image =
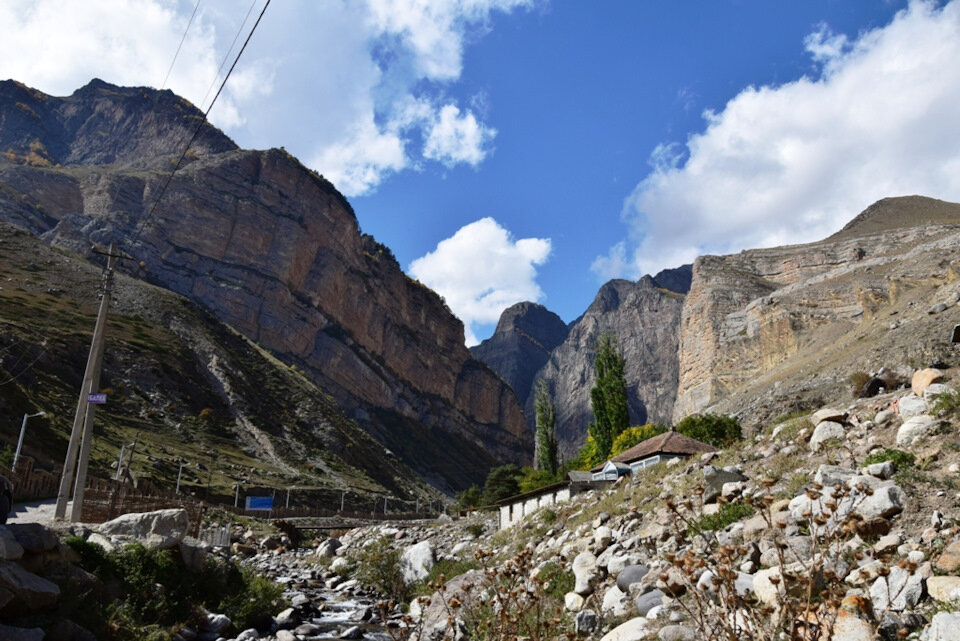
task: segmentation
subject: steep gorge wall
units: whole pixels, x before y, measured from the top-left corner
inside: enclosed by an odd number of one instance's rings
[[[899,282],[894,273],[908,251],[939,241],[951,227],[928,224],[913,225],[903,220],[904,228],[864,234],[853,228],[824,241],[805,245],[746,251],[731,256],[700,256],[694,264],[692,285],[681,319],[679,346],[679,383],[673,420],[706,409],[793,358],[796,354],[829,350],[832,342],[865,320],[869,320],[895,299]],[[912,207],[921,199],[887,199]],[[873,219],[869,226],[886,228]]]
[[[62,168],[0,163],[0,214],[8,221],[43,235],[46,240],[90,256],[89,244],[117,242],[136,259],[122,265],[133,274],[187,296],[286,361],[299,366],[351,414],[395,452],[413,449],[411,465],[446,490],[481,481],[488,467],[502,461],[525,462],[532,450],[521,407],[512,391],[491,370],[473,359],[463,343],[463,327],[435,293],[406,277],[388,249],[361,233],[351,207],[331,184],[282,151],[225,151],[200,155],[177,173],[135,245],[128,243],[153,203],[167,174],[125,165],[72,165]],[[102,118],[112,109],[119,111],[112,119],[130,123],[136,138],[160,133],[122,111],[127,107],[107,101],[94,110]],[[103,101],[101,91],[88,99]],[[0,111],[16,109],[0,102]],[[451,446],[461,453],[451,457]]]
[[[557,405],[557,432],[561,453],[566,457],[573,455],[584,443],[592,413],[590,402],[590,390],[595,382],[594,358],[596,342],[602,334],[611,334],[616,338],[624,358],[631,423],[670,422],[677,387],[678,367],[677,353],[678,329],[684,295],[659,287],[652,277],[646,276],[639,281],[613,280],[604,285],[584,315],[572,324],[567,339],[550,354],[549,360],[536,377],[545,380]],[[531,427],[535,424],[532,394],[527,401],[527,417]]]

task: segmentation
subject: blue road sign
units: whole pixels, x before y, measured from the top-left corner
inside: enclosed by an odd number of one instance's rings
[[[88,403],[93,404],[105,404],[107,396],[105,393],[89,393],[88,396]]]
[[[246,497],[245,509],[248,511],[269,511],[273,509],[273,496],[268,496],[256,497],[255,495]]]

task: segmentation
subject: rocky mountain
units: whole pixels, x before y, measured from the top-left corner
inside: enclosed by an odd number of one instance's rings
[[[615,279],[604,285],[587,311],[571,325],[566,339],[550,353],[549,358],[536,375],[547,383],[557,407],[557,431],[561,453],[566,456],[573,454],[583,444],[592,414],[589,393],[595,381],[594,358],[597,339],[603,334],[614,335],[625,358],[629,408],[632,423],[669,422],[672,414],[678,376],[677,331],[684,299],[683,274],[689,267],[673,271],[663,280],[681,289],[677,292],[660,285],[660,274],[654,278],[647,276],[636,282]],[[526,402],[528,424],[533,428],[535,417],[532,394]]]
[[[339,507],[341,490],[350,490],[346,505],[368,509],[373,497],[392,496],[396,506],[437,495],[406,465],[344,415],[337,406],[298,370],[289,368],[194,303],[168,291],[121,274],[115,279],[100,388],[109,400],[97,410],[90,468],[95,476],[111,476],[122,445],[138,442],[132,468],[134,478],[171,491],[183,461],[182,491],[232,501],[234,483],[280,491],[293,487],[292,505],[310,503]],[[52,247],[17,227],[0,222],[0,451],[13,452],[23,414],[45,411],[46,416],[31,418],[22,453],[35,461],[34,467],[49,470],[63,461],[98,304],[97,294],[102,268],[67,250]]]
[[[522,302],[509,307],[502,313],[495,331],[491,337],[471,349],[474,357],[490,366],[499,376],[511,386],[521,403],[525,403],[530,395],[534,376],[546,363],[551,352],[565,340],[569,330],[561,318],[541,305],[529,302]]]
[[[170,93],[141,88],[120,88],[95,80],[66,98],[51,97],[13,82],[0,83],[0,142],[9,148],[0,161],[0,218],[91,259],[90,243],[116,243],[133,258],[121,267],[133,276],[184,295],[286,363],[298,367],[360,425],[432,483],[448,491],[482,481],[489,466],[505,461],[524,462],[533,450],[520,405],[512,389],[463,347],[463,328],[437,294],[406,276],[388,249],[361,232],[351,206],[330,183],[282,150],[242,151],[215,129],[204,127],[201,144],[191,149],[184,166],[169,178],[185,136],[202,115],[195,107]]]
[[[803,245],[745,251],[731,256],[702,256],[694,263],[692,285],[682,312],[679,345],[680,373],[674,419],[703,410],[738,412],[759,421],[786,410],[810,408],[821,402],[851,397],[851,374],[868,375],[878,362],[892,369],[956,361],[955,349],[949,345],[950,330],[960,321],[958,271],[960,260],[960,205],[912,195],[881,200],[856,217],[840,232],[822,241]]]
[[[953,325],[960,322],[958,272],[960,253],[960,205],[918,196],[878,200],[830,238],[810,244],[750,250],[727,256],[702,256],[690,267],[669,270],[639,282],[613,281],[603,286],[586,314],[572,323],[566,341],[552,351],[546,365],[534,376],[548,381],[558,407],[558,430],[563,454],[570,455],[583,443],[590,418],[589,391],[593,384],[593,344],[602,332],[617,336],[626,360],[631,423],[675,422],[692,413],[709,411],[739,415],[751,427],[776,416],[850,398],[853,378],[860,380],[875,373],[870,364],[881,362],[890,370],[956,362],[956,352],[947,341]],[[523,352],[500,351],[489,365],[506,376],[506,363],[521,362]],[[526,399],[528,425],[534,426],[532,399]]]

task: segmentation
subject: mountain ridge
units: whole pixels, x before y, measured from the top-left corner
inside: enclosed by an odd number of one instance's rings
[[[282,150],[253,151],[230,148],[212,132],[210,149],[202,147],[170,180],[159,207],[152,204],[169,175],[171,156],[142,156],[146,160],[95,165],[102,158],[122,159],[98,143],[89,145],[81,127],[73,146],[53,143],[72,150],[61,167],[16,151],[0,159],[0,218],[91,259],[90,244],[117,242],[136,259],[124,266],[133,276],[166,287],[210,309],[216,316],[284,360],[301,368],[351,416],[394,452],[405,452],[409,463],[448,493],[482,481],[489,467],[505,461],[524,463],[532,450],[521,407],[512,390],[488,368],[473,360],[463,343],[463,328],[438,295],[405,275],[387,248],[362,234],[351,206],[330,183]],[[148,116],[154,101],[168,102],[173,95],[140,88],[123,89],[97,82],[65,99],[33,96],[54,118],[69,108],[117,124],[117,145],[126,141],[141,154],[168,152],[170,148],[150,143],[167,127],[165,118]],[[22,86],[7,84],[0,93],[0,141],[12,138],[3,128],[20,109],[8,94],[23,91]],[[452,438],[476,455],[453,465],[445,454]],[[177,123],[197,114],[191,104],[167,119]],[[148,210],[154,215],[136,234]],[[81,110],[72,103],[93,100]],[[136,237],[133,247],[122,241]]]

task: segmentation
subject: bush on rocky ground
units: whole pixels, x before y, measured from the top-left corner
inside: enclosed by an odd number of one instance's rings
[[[84,598],[96,595],[76,594],[77,613],[98,638],[123,640],[147,639],[154,635],[166,639],[184,624],[197,623],[207,610],[224,613],[238,630],[267,625],[272,615],[283,607],[282,588],[247,569],[230,562],[209,557],[201,568],[186,568],[173,549],[150,549],[135,543],[107,552],[97,545],[78,538],[69,538],[67,543],[80,558],[79,566],[94,575],[103,585],[112,586],[118,596],[103,607],[99,598]]]

